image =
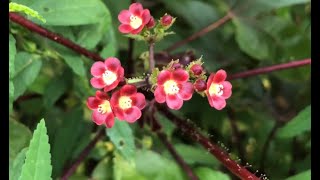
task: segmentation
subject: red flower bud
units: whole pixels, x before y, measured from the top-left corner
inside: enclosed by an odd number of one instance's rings
[[[168,15],[164,15],[161,19],[161,23],[163,26],[167,26],[171,24],[172,22],[172,18],[173,20],[172,16]]]
[[[203,71],[203,70],[202,66],[198,64],[194,64],[191,68],[191,72],[195,75],[196,75],[196,76],[201,74]]]
[[[207,89],[206,83],[207,82],[201,79],[197,79],[199,80],[196,80],[194,84],[192,85],[194,85],[194,89],[199,92],[201,92]]]
[[[179,63],[174,63],[172,66],[172,68],[176,69],[180,69],[181,68],[181,64]]]
[[[155,25],[155,21],[153,17],[151,16],[150,20],[149,21],[146,25],[147,28],[150,29],[154,27]]]

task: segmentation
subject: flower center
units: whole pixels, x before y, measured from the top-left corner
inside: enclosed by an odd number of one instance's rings
[[[142,24],[142,19],[141,18],[137,16],[131,15],[130,18],[130,26],[134,29],[138,29]]]
[[[176,82],[172,80],[169,80],[165,82],[164,85],[164,90],[166,94],[168,94],[173,95],[178,93],[180,89],[178,88],[180,87],[178,87]]]
[[[106,83],[105,84],[109,85],[113,83],[117,78],[117,76],[114,72],[107,70],[103,73],[102,78],[104,79],[102,80]]]
[[[127,109],[132,107],[132,99],[131,101],[130,97],[126,96],[121,96],[123,97],[120,97],[119,101],[119,105],[121,109]]]
[[[99,105],[97,110],[98,110],[99,113],[103,114],[107,112],[111,112],[112,111],[111,107],[110,102],[106,100],[107,101],[105,101],[101,104]]]
[[[223,94],[223,86],[220,84],[218,84],[212,83],[209,89],[209,92],[210,96],[215,95],[213,94],[220,96]]]

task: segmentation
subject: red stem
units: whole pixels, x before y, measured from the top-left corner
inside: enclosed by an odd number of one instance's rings
[[[249,171],[244,167],[240,165],[230,158],[228,154],[224,151],[217,145],[211,142],[194,128],[188,124],[187,125],[186,121],[176,116],[165,107],[161,106],[158,106],[159,111],[160,111],[172,122],[181,130],[186,134],[190,136],[193,139],[198,142],[213,155],[228,169],[235,175],[241,179],[252,180],[257,180],[261,179],[257,177],[254,174]]]
[[[28,20],[22,16],[21,16],[16,13],[9,12],[9,16],[10,20],[25,27],[26,28],[42,36],[46,37],[71,49],[95,61],[104,61],[104,59],[98,55],[92,52],[91,52],[75,43],[63,37],[44,28]]]

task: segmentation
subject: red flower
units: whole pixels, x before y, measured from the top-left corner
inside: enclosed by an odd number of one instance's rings
[[[230,82],[225,80],[227,76],[226,72],[223,70],[218,70],[216,74],[212,73],[211,74],[207,82],[207,86],[206,93],[210,106],[216,108],[217,110],[221,110],[222,109],[226,106],[226,102],[225,99],[227,99],[231,96],[232,92],[232,90],[231,92],[232,86]]]
[[[123,80],[124,74],[124,70],[120,62],[117,58],[111,57],[106,59],[104,63],[100,61],[93,64],[91,68],[91,73],[94,77],[90,79],[91,85],[95,88],[100,88],[98,89],[104,88],[104,91],[107,92],[115,88],[119,83],[119,82]]]
[[[129,10],[122,10],[118,16],[118,20],[122,23],[121,24],[118,28],[120,32],[125,33],[137,34],[141,32],[141,31],[144,27],[149,21],[151,17],[150,13],[148,9],[143,9],[142,5],[139,3],[134,3],[130,5]]]
[[[92,120],[98,125],[106,124],[106,127],[111,128],[114,124],[114,114],[113,114],[109,99],[109,96],[105,93],[101,91],[96,91],[96,93],[95,97],[89,97],[87,100],[87,107],[93,110],[92,116]]]
[[[110,101],[114,111],[115,116],[120,120],[124,120],[130,123],[132,123],[139,119],[141,116],[141,110],[145,107],[146,103],[145,96],[141,93],[137,93],[137,90],[135,86],[131,85],[124,85],[121,89],[113,93]]]
[[[177,110],[181,108],[183,104],[183,100],[187,100],[191,99],[193,92],[193,87],[192,83],[188,82],[187,82],[189,78],[188,72],[182,69],[177,69],[173,71],[166,70],[162,70],[159,74],[157,78],[157,88],[156,88],[154,93],[155,97],[155,99],[158,103],[162,103],[166,102],[169,108]]]
[[[161,25],[165,26],[169,26],[172,22],[172,18],[173,20],[172,16],[168,15],[164,15],[161,19],[160,23],[161,21]]]
[[[149,21],[146,25],[148,29],[150,29],[154,27],[155,25],[155,21],[153,17],[151,16]]]

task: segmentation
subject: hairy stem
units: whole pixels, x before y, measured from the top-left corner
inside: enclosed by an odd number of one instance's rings
[[[21,25],[26,28],[40,35],[52,40],[69,48],[80,54],[81,54],[95,61],[104,61],[104,59],[98,55],[92,52],[65,38],[42,27],[30,21],[22,16],[21,16],[16,13],[9,12],[9,19],[14,22]]]
[[[77,168],[81,163],[88,155],[100,138],[104,137],[105,129],[103,128],[101,128],[97,133],[96,135],[90,142],[83,150],[79,155],[77,158],[71,165],[63,174],[61,178],[61,180],[68,180],[69,177],[74,173]]]
[[[149,73],[152,73],[152,69],[153,70],[155,66],[154,53],[154,42],[150,42],[149,45]]]
[[[209,139],[204,136],[200,133],[194,128],[190,125],[186,123],[186,121],[178,117],[171,112],[165,107],[159,105],[158,108],[160,112],[161,112],[172,122],[182,131],[193,139],[198,142],[213,155],[232,173],[241,179],[258,180],[259,180],[259,178],[242,166],[230,158],[228,154],[224,151],[217,145],[209,141]]]
[[[309,59],[297,60],[286,63],[279,64],[265,67],[263,67],[255,69],[242,72],[231,75],[226,79],[231,80],[242,78],[245,78],[262,74],[265,74],[270,72],[282,70],[292,68],[294,68],[306,65],[311,64],[311,58],[307,58]]]
[[[229,11],[226,15],[217,21],[204,28],[197,32],[196,32],[187,38],[183,40],[177,42],[168,48],[164,50],[167,52],[170,52],[185,44],[186,44],[194,40],[219,27],[229,21],[232,17],[232,13],[230,12]]]

